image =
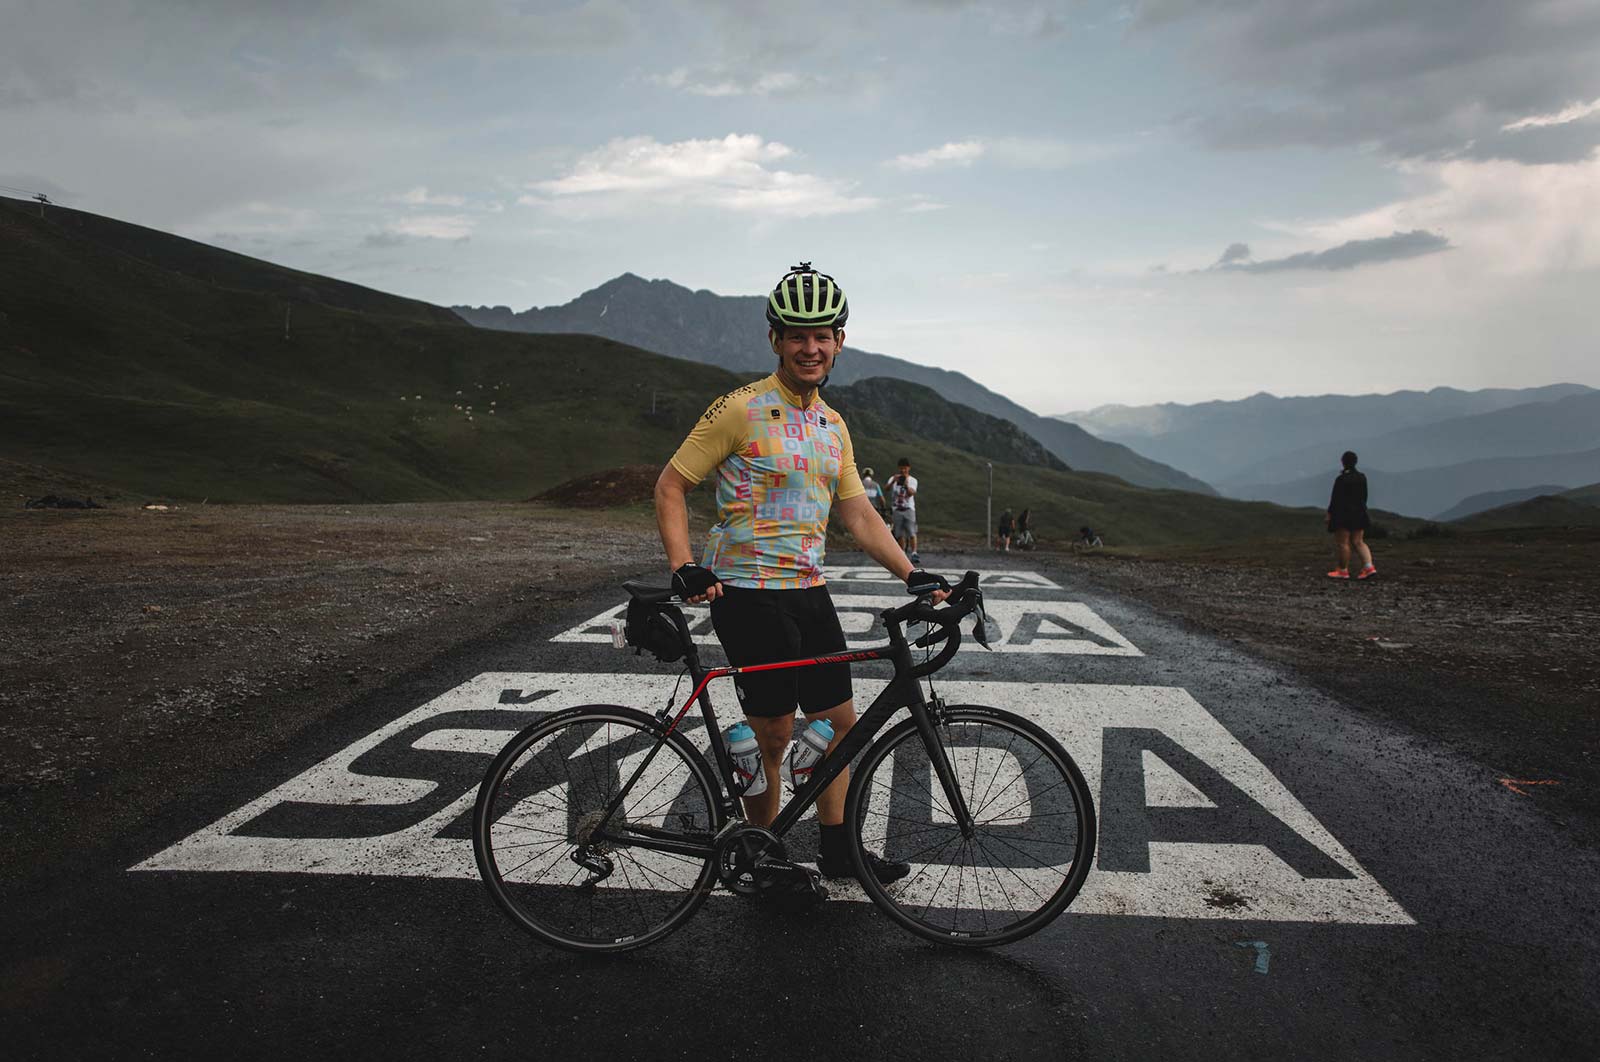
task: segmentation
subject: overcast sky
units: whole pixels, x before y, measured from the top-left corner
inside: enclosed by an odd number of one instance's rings
[[[738,0],[444,3],[439,0],[0,0],[0,185],[314,271],[443,304],[554,305],[627,270],[729,295],[764,293],[791,262],[807,258],[843,283],[853,304],[848,344],[962,371],[1043,414],[1122,403],[1293,394],[1600,381],[1600,2],[1592,0],[1145,0],[1130,4],[903,0],[866,5]]]

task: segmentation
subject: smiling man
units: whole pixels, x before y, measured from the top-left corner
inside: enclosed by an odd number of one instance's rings
[[[841,417],[819,395],[842,345],[849,304],[834,279],[802,263],[782,277],[768,301],[769,343],[779,362],[774,374],[716,399],[660,474],[655,491],[658,524],[678,593],[691,602],[709,601],[713,625],[732,665],[741,666],[842,652],[847,646],[822,571],[827,525],[836,500],[839,520],[866,552],[897,577],[919,587],[930,581],[907,560],[868,501],[857,471],[849,433]],[[742,707],[759,743],[769,785],[763,794],[745,799],[746,816],[755,825],[770,825],[780,806],[779,763],[792,738],[795,708],[833,725],[835,747],[856,723],[849,664],[838,663],[736,676],[735,683]],[[820,871],[830,878],[854,875],[842,817],[849,776],[846,770],[819,795],[817,807],[821,828]],[[696,564],[690,548],[685,494],[715,472],[718,519],[708,534],[703,564]],[[882,882],[902,878],[910,867],[868,853],[867,863]]]

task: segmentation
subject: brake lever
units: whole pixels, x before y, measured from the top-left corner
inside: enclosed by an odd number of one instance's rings
[[[975,621],[972,633],[975,640],[987,650],[993,651],[987,635],[987,618],[980,594],[974,610]]]

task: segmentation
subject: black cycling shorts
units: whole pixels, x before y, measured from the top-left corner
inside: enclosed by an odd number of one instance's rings
[[[847,649],[845,638],[826,586],[789,590],[763,590],[724,586],[722,595],[710,604],[712,623],[732,667],[838,653]],[[747,716],[778,717],[792,713],[797,705],[808,715],[834,708],[853,696],[849,663],[837,663],[775,670],[734,676],[742,710]]]

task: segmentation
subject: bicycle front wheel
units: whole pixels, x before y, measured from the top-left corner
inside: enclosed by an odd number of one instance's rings
[[[1060,914],[1081,888],[1093,857],[1096,831],[1093,801],[1079,769],[1059,743],[1036,724],[1010,713],[978,706],[948,708],[944,724],[934,728],[975,827],[970,835],[963,834],[914,719],[901,722],[868,748],[850,783],[845,820],[855,825],[857,874],[870,898],[893,919],[915,934],[945,944],[976,947],[1006,944],[1039,930]],[[862,846],[911,864],[911,873],[903,880],[885,886],[867,871]]]
[[[619,952],[658,941],[688,920],[710,892],[715,870],[713,860],[607,838],[634,828],[651,831],[657,840],[709,845],[723,817],[707,762],[680,731],[661,741],[653,717],[628,708],[587,706],[566,711],[525,728],[505,746],[491,765],[480,788],[474,815],[474,847],[480,872],[495,902],[520,926],[545,942],[573,951]],[[658,744],[659,748],[599,837],[594,834],[609,803]]]

